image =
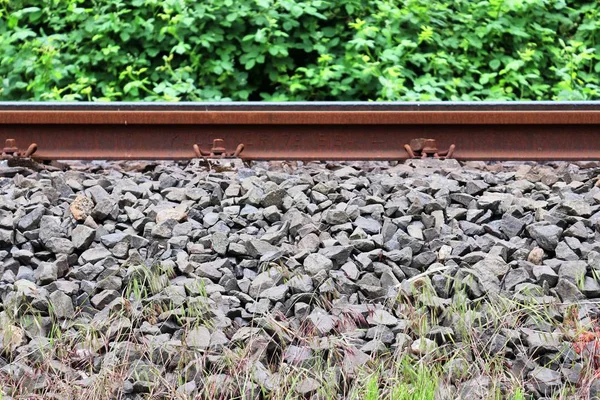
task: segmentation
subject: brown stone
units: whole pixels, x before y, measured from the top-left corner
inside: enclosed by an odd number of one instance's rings
[[[527,261],[528,261],[536,265],[540,265],[542,262],[543,258],[545,254],[543,249],[536,247],[530,251]]]
[[[159,211],[156,216],[156,222],[159,223],[171,219],[178,221],[181,221],[187,218],[187,212],[185,206],[178,206],[173,208],[165,209]]]
[[[92,211],[94,207],[93,201],[88,198],[84,196],[79,195],[75,199],[70,206],[70,211],[74,218],[78,221],[84,221],[89,215]]]

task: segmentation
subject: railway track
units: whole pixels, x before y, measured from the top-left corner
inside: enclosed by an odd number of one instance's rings
[[[223,168],[204,168],[204,163],[137,162],[59,163],[52,168],[30,160],[89,159],[185,159],[230,156],[246,159],[401,160],[411,157],[450,157],[465,160],[600,160],[600,103],[484,103],[388,104],[384,103],[236,104],[72,104],[0,103],[0,159],[0,199],[0,396],[49,398],[183,398],[284,398],[364,398],[363,389],[376,383],[380,398],[394,398],[425,381],[434,398],[591,398],[592,387],[599,394],[597,352],[582,351],[599,347],[600,266],[600,165],[596,162],[507,163],[409,162],[258,163],[224,163]]]
[[[246,160],[402,160],[409,158],[429,156],[448,156],[462,160],[600,160],[600,102],[436,103],[309,103],[60,103],[0,103],[0,140],[4,145],[3,157],[30,156],[38,160],[85,159],[121,160],[136,159],[190,159],[196,157],[239,157]]]

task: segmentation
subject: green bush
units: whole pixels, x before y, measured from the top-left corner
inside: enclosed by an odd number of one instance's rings
[[[0,100],[433,100],[556,100],[597,99],[599,95],[600,58],[594,48],[600,39],[600,3],[596,0],[442,0],[35,0],[0,0]]]

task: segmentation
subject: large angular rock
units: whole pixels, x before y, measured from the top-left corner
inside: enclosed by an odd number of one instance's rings
[[[547,281],[548,287],[553,287],[557,284],[558,280],[558,275],[550,266],[546,265],[534,265],[532,269],[533,274],[540,285]]]
[[[504,214],[502,217],[502,222],[500,227],[503,233],[510,239],[510,238],[518,236],[522,231],[525,226],[525,222],[509,214]]]
[[[12,230],[14,225],[14,222],[12,213],[6,210],[4,210],[0,209],[0,229],[3,229]]]
[[[562,302],[567,303],[575,303],[586,299],[585,295],[583,295],[575,283],[568,279],[562,279],[558,280],[555,290]]]
[[[559,227],[555,225],[548,225],[536,223],[528,226],[527,231],[531,237],[535,240],[542,249],[549,251],[554,251],[561,237],[563,230]]]
[[[247,252],[253,257],[261,257],[269,253],[273,253],[278,252],[279,248],[265,241],[261,240],[251,240],[247,242],[246,241],[245,245]]]
[[[275,206],[281,208],[283,204],[284,199],[287,194],[286,189],[276,189],[266,193],[260,202],[263,207]]]
[[[58,237],[54,238],[45,239],[44,243],[45,247],[53,253],[56,254],[71,254],[75,249],[75,247],[71,241],[65,238]]]
[[[40,240],[44,243],[51,239],[61,238],[65,235],[61,226],[61,221],[59,217],[44,215],[46,216],[41,217],[40,223],[39,236]]]
[[[73,245],[75,249],[80,250],[87,249],[91,244],[94,240],[96,233],[97,232],[93,229],[84,225],[78,225],[71,231],[71,240]]]
[[[52,310],[57,318],[61,319],[74,318],[74,312],[73,303],[70,297],[60,291],[56,291],[50,294],[49,299],[50,305],[52,306]]]
[[[91,302],[96,309],[101,310],[107,305],[117,298],[119,297],[119,293],[115,290],[105,290],[92,297]]]
[[[129,240],[130,236],[128,233],[122,232],[115,232],[115,233],[104,235],[100,237],[100,240],[103,245],[108,248],[112,248],[118,244],[121,243],[130,241]]]
[[[189,346],[193,348],[203,349],[207,349],[210,345],[211,335],[209,330],[206,327],[200,326],[189,330],[185,337],[185,343]]]
[[[324,218],[327,223],[331,225],[340,225],[350,221],[348,214],[344,211],[336,209],[328,209],[324,214]]]
[[[329,259],[338,267],[342,265],[347,261],[349,257],[352,252],[353,248],[352,246],[329,246],[319,250],[317,253]]]
[[[576,284],[583,282],[583,280],[587,270],[587,263],[584,261],[566,261],[561,264],[559,268],[558,275],[559,279],[563,278],[568,280]]]
[[[372,234],[377,234],[381,232],[382,227],[379,221],[371,218],[367,218],[360,216],[353,222],[353,225],[360,228],[367,233]]]
[[[509,271],[510,267],[501,257],[489,256],[473,265],[473,269],[479,272],[488,272],[492,274],[498,278],[501,278]]]
[[[249,288],[248,294],[254,298],[258,298],[259,294],[265,290],[270,289],[279,284],[283,277],[280,271],[276,268],[272,268],[267,271],[261,273],[256,276],[252,282]]]
[[[299,240],[298,245],[298,249],[300,250],[304,250],[312,253],[318,251],[319,247],[320,247],[321,243],[317,235],[313,233],[310,233]]]
[[[227,234],[220,232],[216,232],[212,234],[211,241],[212,249],[218,254],[224,256],[227,252],[229,242]]]
[[[87,250],[82,253],[80,257],[81,264],[89,263],[93,263],[92,264],[105,259],[113,254],[110,251],[103,247],[96,247]]]
[[[317,274],[321,271],[327,272],[333,268],[333,262],[328,258],[321,254],[318,253],[308,254],[303,263],[304,269],[306,273],[313,276]]]
[[[562,335],[558,333],[552,333],[537,331],[532,329],[524,328],[521,331],[523,339],[527,345],[529,353],[533,355],[538,355],[546,353],[552,353],[557,352],[561,349],[562,341]]]
[[[289,290],[289,286],[285,284],[280,285],[264,290],[259,294],[259,298],[265,298],[271,301],[276,302],[283,301],[286,297]]]
[[[42,262],[35,271],[35,275],[37,276],[37,280],[40,285],[44,285],[52,283],[58,279],[58,267],[56,263],[46,262]]]
[[[13,245],[14,243],[14,232],[11,230],[4,229],[0,229],[0,248],[3,247],[8,247]]]
[[[30,230],[35,229],[39,226],[41,219],[45,212],[45,208],[41,206],[38,206],[28,213],[17,222],[17,227],[21,232],[25,232]]]
[[[534,370],[529,373],[529,377],[537,391],[544,396],[552,396],[562,385],[562,378],[561,373],[545,367],[537,366]]]

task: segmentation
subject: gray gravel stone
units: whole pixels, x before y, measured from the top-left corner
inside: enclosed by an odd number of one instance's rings
[[[65,238],[56,237],[54,238],[45,239],[44,243],[45,247],[50,251],[55,254],[69,254],[74,253],[75,247],[71,241]]]
[[[584,279],[583,287],[581,290],[584,295],[589,298],[596,298],[600,297],[600,285],[596,279],[592,277],[588,276],[587,275]]]
[[[349,257],[352,252],[353,248],[352,246],[329,246],[319,250],[317,254],[321,255],[330,260],[337,266],[341,266],[347,261]]]
[[[102,309],[114,300],[119,297],[119,293],[114,290],[104,290],[91,298],[91,303],[95,308],[100,310]]]
[[[60,291],[56,291],[51,293],[49,297],[49,301],[52,307],[52,310],[55,316],[60,319],[69,319],[74,317],[74,310],[72,301],[70,297]]]
[[[533,274],[537,281],[540,285],[547,281],[548,287],[554,287],[557,283],[559,278],[557,273],[548,265],[534,265],[532,269]]]
[[[271,301],[276,302],[284,300],[289,290],[289,286],[285,284],[284,285],[280,285],[264,290],[259,294],[259,298],[265,298]]]
[[[254,298],[258,298],[259,294],[263,292],[264,290],[272,288],[280,283],[282,279],[282,275],[280,271],[275,268],[271,268],[270,270],[263,272],[259,274],[253,279],[248,292],[249,295]]]
[[[521,330],[523,339],[529,347],[530,354],[534,355],[538,355],[546,353],[553,353],[558,351],[561,349],[562,339],[562,335],[557,333],[551,333],[536,331],[525,328]]]
[[[585,296],[581,292],[574,282],[568,279],[559,279],[555,289],[562,302],[568,303],[572,303],[580,301],[585,300]]]
[[[90,263],[94,263],[105,259],[111,256],[111,252],[102,247],[97,247],[86,250],[80,255],[81,264]]]
[[[45,285],[53,282],[58,279],[58,266],[54,263],[46,262],[42,262],[35,271],[36,277],[37,275],[37,280],[40,285]]]
[[[275,246],[265,241],[261,240],[251,240],[245,243],[246,250],[247,250],[249,255],[253,257],[261,257],[267,254],[272,253],[276,253],[279,249]]]
[[[313,233],[310,233],[299,240],[298,245],[298,250],[304,250],[311,253],[317,252],[321,244],[321,243],[317,235]]]
[[[539,366],[529,373],[529,376],[534,386],[538,392],[544,396],[551,396],[555,391],[561,387],[562,382],[562,378],[560,372],[544,367]]]
[[[118,385],[126,398],[140,398],[143,392],[160,392],[163,380],[185,397],[199,397],[211,382],[219,387],[215,397],[245,397],[235,391],[227,357],[244,353],[251,379],[249,389],[269,390],[279,384],[283,371],[277,357],[293,368],[312,369],[317,361],[334,362],[326,373],[337,380],[352,379],[388,355],[402,358],[406,351],[420,357],[447,356],[448,375],[436,392],[438,398],[487,398],[492,392],[492,379],[467,371],[477,354],[463,351],[463,324],[485,344],[481,354],[497,354],[525,385],[525,397],[552,396],[568,381],[578,383],[577,368],[583,356],[569,348],[572,332],[562,330],[570,303],[577,303],[581,327],[598,317],[594,305],[585,299],[600,298],[600,284],[595,277],[600,264],[600,248],[595,241],[600,220],[600,188],[595,185],[600,168],[596,163],[496,163],[419,160],[402,163],[254,163],[251,170],[221,159],[210,172],[202,163],[82,164],[66,172],[46,168],[0,179],[0,297],[5,310],[33,310],[40,313],[39,326],[29,323],[30,314],[18,315],[23,330],[18,343],[0,358],[0,369],[14,364],[13,353],[25,364],[38,355],[42,329],[48,331],[53,317],[59,320],[77,318],[77,325],[96,325],[107,340],[101,351],[78,343],[73,353],[85,351],[91,367],[85,382],[64,368],[62,374],[77,385],[91,385],[103,369],[137,360],[128,370],[142,374]],[[544,306],[549,318],[512,312],[501,316],[493,312],[497,299]],[[303,375],[297,383],[295,396],[319,396],[321,381]],[[122,299],[136,275],[147,278],[144,299]],[[497,317],[506,328],[492,333],[486,328],[494,324]],[[428,328],[417,327],[415,309]],[[142,347],[151,350],[143,363]],[[456,303],[467,310],[457,314]],[[62,320],[60,329],[72,329]],[[162,380],[152,379],[157,370]]]
[[[310,276],[303,274],[297,275],[292,277],[287,283],[290,289],[294,293],[309,293],[314,290],[313,281]]]
[[[554,251],[560,239],[563,230],[557,226],[553,225],[545,225],[537,223],[527,226],[527,231],[531,237],[535,240],[542,249],[549,251]]]
[[[275,207],[281,208],[283,204],[284,199],[287,193],[285,189],[276,189],[266,193],[264,197],[262,198],[261,203],[262,207],[277,206]]]
[[[372,234],[376,234],[380,233],[382,227],[379,221],[373,219],[360,216],[353,223],[353,225],[360,228],[367,233]]]
[[[80,250],[87,249],[91,244],[94,240],[95,236],[95,230],[84,225],[78,225],[71,231],[71,240],[73,245],[75,249]]]
[[[220,232],[215,232],[214,234],[213,232],[211,239],[212,247],[215,252],[220,255],[224,255],[227,253],[227,249],[229,244],[229,241],[227,237],[227,234]]]
[[[42,217],[45,211],[44,207],[38,206],[29,212],[17,222],[17,228],[23,232],[38,228]]]
[[[120,243],[122,243],[126,241],[129,241],[129,237],[130,235],[124,232],[115,232],[115,233],[104,235],[100,237],[100,240],[103,245],[108,248],[112,248],[116,245]]]
[[[49,240],[63,237],[63,230],[61,226],[61,222],[59,217],[45,215],[41,217],[40,224],[39,237],[42,242],[45,243]]]
[[[197,275],[201,277],[208,278],[214,281],[218,281],[224,274],[219,269],[220,266],[223,266],[223,262],[219,261],[203,263],[197,267],[195,271]],[[223,261],[228,264],[228,259]]]
[[[350,221],[350,219],[348,215],[345,211],[341,210],[333,209],[329,209],[331,210],[327,210],[324,214],[325,222],[331,225],[338,225],[343,224]]]
[[[211,336],[210,331],[206,327],[200,326],[195,328],[194,328],[187,332],[185,339],[185,343],[189,346],[193,348],[206,349],[210,346]]]
[[[385,310],[376,310],[367,317],[367,322],[371,325],[379,325],[394,326],[398,323],[398,319]]]
[[[525,226],[525,222],[509,214],[504,214],[502,217],[501,229],[509,239],[518,236],[523,230]]]
[[[310,254],[305,258],[303,264],[304,268],[307,273],[312,276],[317,274],[322,271],[327,272],[333,268],[333,262],[328,258],[323,255],[318,253]]]
[[[8,247],[13,245],[14,243],[14,234],[12,230],[2,229],[0,229],[0,248],[3,247]]]
[[[423,252],[412,258],[411,267],[419,269],[423,269],[427,267],[437,261],[437,254],[434,252]]]
[[[558,273],[559,279],[565,279],[569,280],[574,283],[582,282],[586,273],[587,267],[587,263],[584,261],[564,261],[560,266]]]

